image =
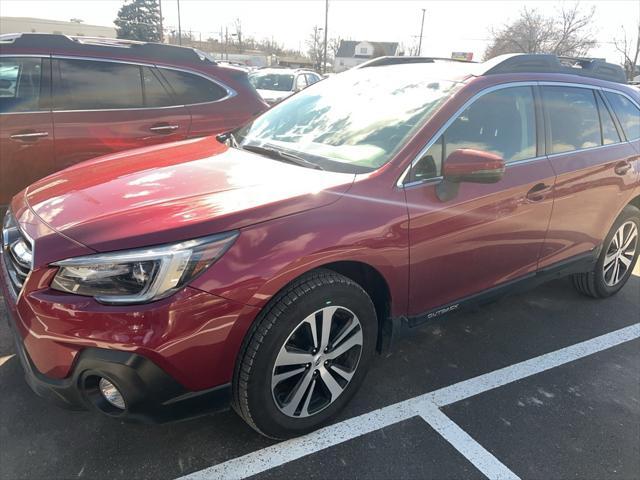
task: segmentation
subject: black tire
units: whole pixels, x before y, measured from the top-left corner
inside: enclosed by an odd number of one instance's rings
[[[605,280],[604,267],[605,259],[612,244],[613,237],[621,226],[629,222],[634,222],[640,232],[640,210],[633,205],[627,205],[623,210],[614,223],[603,243],[602,250],[593,270],[589,272],[576,274],[573,275],[573,283],[578,292],[593,298],[605,298],[614,295],[625,285],[632,273],[637,262],[640,251],[640,240],[636,239],[635,253],[631,262],[625,273],[615,285],[608,285]]]
[[[313,431],[326,423],[345,406],[356,392],[364,379],[375,351],[378,324],[373,303],[365,291],[356,283],[348,278],[329,270],[320,269],[308,273],[293,282],[275,297],[265,308],[246,337],[236,365],[233,382],[233,408],[250,426],[263,435],[276,439],[290,438]],[[271,386],[272,375],[277,356],[281,348],[303,319],[325,306],[329,300],[335,305],[348,308],[356,315],[360,323],[363,340],[355,372],[341,394],[324,409],[313,415],[301,418],[295,418],[285,415],[276,404]]]

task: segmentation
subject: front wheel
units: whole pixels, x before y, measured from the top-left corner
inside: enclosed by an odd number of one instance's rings
[[[306,433],[320,427],[345,406],[363,381],[375,350],[378,324],[374,307],[368,295],[359,285],[348,278],[328,270],[318,270],[304,276],[293,283],[275,298],[248,336],[240,356],[234,377],[234,409],[258,432],[273,438],[286,438]]]
[[[603,248],[594,269],[590,272],[573,275],[573,284],[579,292],[595,298],[605,298],[617,293],[626,283],[631,275],[637,261],[640,251],[640,241],[639,237],[640,223],[640,209],[628,204],[623,210],[612,227],[603,244]]]

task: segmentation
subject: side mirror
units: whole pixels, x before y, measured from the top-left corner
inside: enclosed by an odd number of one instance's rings
[[[495,183],[501,180],[504,175],[505,169],[505,163],[503,158],[498,155],[488,152],[470,149],[458,149],[453,152],[446,158],[443,170],[443,176],[444,180],[438,185],[436,191],[438,198],[442,201],[448,201],[456,196],[461,182],[484,183]]]

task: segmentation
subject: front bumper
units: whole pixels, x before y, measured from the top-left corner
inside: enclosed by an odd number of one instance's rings
[[[50,378],[37,371],[24,347],[22,340],[9,319],[10,327],[12,331],[18,356],[24,370],[26,382],[36,394],[62,407],[75,410],[96,409],[110,416],[141,423],[162,423],[196,416],[224,409],[228,407],[231,396],[231,386],[227,384],[206,390],[195,392],[188,391],[154,363],[143,356],[127,352],[96,348],[86,348],[78,355],[71,375],[63,379]],[[100,378],[105,378],[114,383],[125,399],[126,407],[123,411],[107,403],[98,390],[97,385]]]

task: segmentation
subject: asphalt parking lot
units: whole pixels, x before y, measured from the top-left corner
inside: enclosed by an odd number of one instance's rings
[[[605,300],[589,300],[575,293],[568,279],[555,281],[531,291],[467,312],[453,314],[422,328],[414,335],[400,340],[391,352],[378,357],[362,389],[333,425],[311,435],[279,444],[257,435],[231,411],[179,423],[155,426],[123,424],[91,413],[62,411],[33,395],[23,380],[4,317],[0,325],[0,478],[141,478],[171,479],[191,474],[191,478],[232,478],[254,476],[258,478],[487,478],[542,478],[637,479],[640,475],[640,266],[617,297]]]

